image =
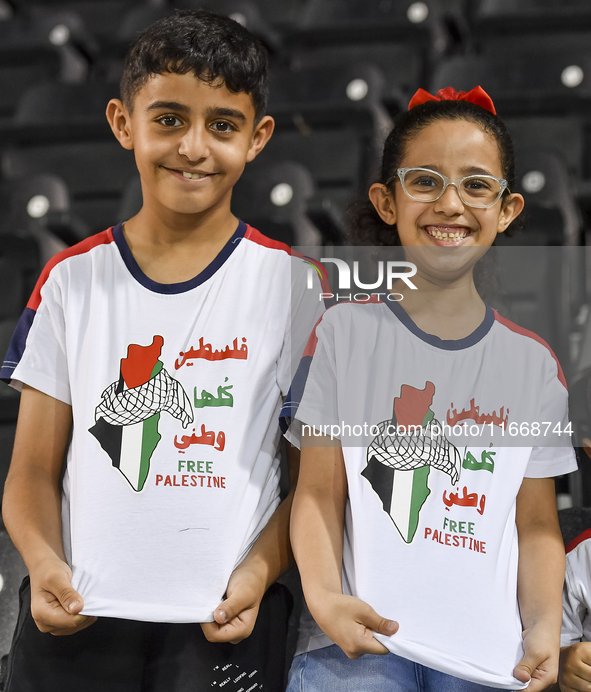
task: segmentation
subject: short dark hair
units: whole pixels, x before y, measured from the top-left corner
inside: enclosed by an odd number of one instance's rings
[[[379,182],[385,184],[400,166],[408,145],[422,129],[437,121],[469,121],[479,126],[497,142],[502,173],[508,184],[510,191],[515,185],[515,158],[512,140],[501,118],[484,108],[466,101],[443,100],[426,102],[400,114],[396,119],[384,145]],[[348,212],[348,225],[352,236],[358,244],[377,245],[401,245],[395,226],[389,225],[382,220],[368,198],[352,203]]]
[[[268,94],[268,53],[262,42],[234,20],[203,10],[178,10],[152,24],[142,32],[129,52],[125,61],[120,85],[121,99],[131,113],[133,109],[133,102],[138,92],[153,75],[168,73],[185,74],[193,71],[195,77],[209,83],[222,82],[231,92],[246,92],[251,96],[255,111],[255,122],[259,121],[265,113]]]

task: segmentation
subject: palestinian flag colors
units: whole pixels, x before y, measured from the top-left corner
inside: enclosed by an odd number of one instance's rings
[[[155,336],[151,345],[145,346],[134,344],[129,345],[126,358],[121,359],[119,380],[108,387],[103,393],[101,402],[96,411],[96,423],[90,430],[112,461],[112,465],[120,471],[133,489],[138,492],[142,490],[148,476],[151,457],[161,438],[158,428],[161,411],[173,408],[175,417],[181,417],[177,415],[179,388],[186,400],[180,402],[182,407],[187,408],[188,400],[180,384],[168,376],[159,358],[164,341],[161,336]],[[176,387],[171,396],[169,382],[175,383]],[[186,409],[183,413],[186,421],[187,415]],[[172,398],[175,406],[170,406]]]
[[[381,501],[384,511],[388,514],[405,543],[411,543],[418,528],[420,511],[430,493],[428,481],[431,466],[448,473],[454,482],[457,480],[460,457],[458,450],[443,437],[430,434],[430,428],[436,421],[430,408],[435,391],[433,383],[427,382],[423,391],[405,384],[401,388],[400,397],[394,399],[393,415],[391,420],[378,424],[379,433],[367,449],[367,465],[361,473],[369,482]],[[409,426],[413,426],[409,432],[400,432],[400,428],[408,430]]]

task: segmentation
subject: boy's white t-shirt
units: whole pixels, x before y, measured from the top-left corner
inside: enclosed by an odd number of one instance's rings
[[[563,593],[563,617],[561,635],[561,647],[569,646],[578,642],[591,642],[591,528],[581,534],[566,546],[566,569]]]
[[[292,378],[292,361],[297,362],[321,310],[316,291],[307,291],[305,279],[292,286],[291,275],[308,268],[301,259],[292,258],[288,247],[267,238],[241,221],[237,230],[212,263],[192,281],[168,285],[158,284],[144,275],[131,254],[120,224],[57,255],[47,266],[17,328],[1,373],[17,387],[23,382],[73,407],[73,428],[63,483],[63,541],[73,572],[72,585],[84,597],[84,614],[150,621],[181,622],[209,622],[222,599],[232,571],[243,558],[279,504],[279,429],[277,417]]]
[[[348,483],[343,552],[343,590],[369,603],[379,615],[399,622],[399,631],[391,637],[375,635],[391,652],[440,671],[484,685],[505,689],[520,689],[524,687],[511,673],[522,656],[522,630],[516,594],[518,547],[515,519],[516,497],[524,477],[541,478],[565,474],[577,468],[568,433],[558,436],[557,430],[569,430],[565,381],[554,355],[543,341],[504,319],[488,307],[483,324],[469,336],[459,341],[445,341],[421,331],[395,301],[335,305],[324,314],[309,341],[281,417],[289,440],[298,445],[302,423],[341,439]],[[511,423],[531,423],[553,422],[544,447],[519,446],[509,433]],[[332,644],[306,612],[302,618],[298,654]],[[421,435],[397,434],[397,425],[416,426]],[[447,430],[441,437],[442,424],[462,426],[455,438]]]

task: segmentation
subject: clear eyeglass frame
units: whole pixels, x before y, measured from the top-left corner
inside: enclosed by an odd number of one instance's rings
[[[503,195],[505,191],[510,192],[507,180],[486,174],[476,174],[456,179],[452,179],[436,171],[430,169],[419,167],[406,167],[397,169],[395,173],[386,181],[385,186],[388,187],[396,178],[400,179],[402,188],[406,195],[414,201],[429,202],[434,202],[441,198],[450,184],[455,185],[460,200],[467,206],[475,208],[489,208],[495,205]],[[404,182],[405,174],[411,170],[424,171],[433,175],[437,176],[443,180],[443,188],[439,195],[432,199],[426,200],[422,198],[413,197],[406,188]],[[481,179],[489,179],[497,181],[500,185],[500,190],[495,200],[491,203],[484,205],[475,204],[469,201],[465,200],[462,194],[462,183],[470,178]]]

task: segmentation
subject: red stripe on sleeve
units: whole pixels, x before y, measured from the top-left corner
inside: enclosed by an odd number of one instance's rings
[[[568,553],[575,549],[579,544],[586,540],[591,538],[591,528],[586,530],[574,539],[569,543],[567,544],[566,549],[566,553]]]
[[[309,264],[317,268],[320,274],[320,279],[322,288],[325,293],[330,292],[330,287],[328,283],[328,277],[325,269],[321,263],[294,250],[287,245],[281,242],[273,240],[264,235],[254,228],[247,224],[247,228],[244,238],[268,248],[282,250],[291,256],[300,258]]]
[[[558,372],[558,378],[562,385],[567,389],[567,385],[566,380],[559,362],[556,356],[548,344],[543,339],[533,332],[521,327],[501,316],[497,311],[493,309],[496,321],[516,333],[530,338],[539,343],[547,349],[556,363]]]
[[[247,224],[247,229],[244,236],[245,238],[265,247],[286,251],[287,254],[292,255],[291,247],[281,242],[273,240],[264,235],[254,228]]]
[[[316,346],[319,338],[316,335],[316,329],[329,310],[335,309],[339,306],[353,304],[361,305],[372,304],[377,304],[381,303],[379,297],[372,295],[368,301],[347,301],[335,304],[328,308],[324,314],[319,318],[314,327],[309,338],[301,358],[314,355]]]
[[[77,244],[58,253],[53,257],[49,261],[45,266],[39,278],[26,307],[36,311],[41,301],[40,291],[47,280],[52,269],[62,261],[71,257],[85,253],[100,245],[113,242],[112,227],[107,230],[94,235]]]

